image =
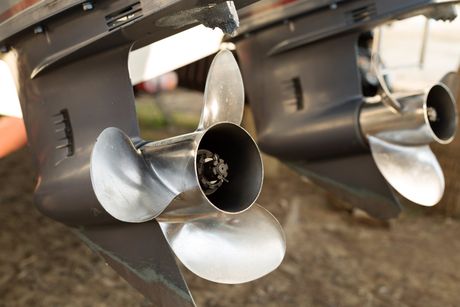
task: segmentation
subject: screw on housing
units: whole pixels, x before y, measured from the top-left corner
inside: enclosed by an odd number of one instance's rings
[[[89,11],[94,9],[94,6],[92,2],[90,1],[86,2],[85,1],[82,5],[83,11]]]

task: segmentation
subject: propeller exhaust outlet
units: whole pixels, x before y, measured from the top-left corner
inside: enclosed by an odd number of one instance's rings
[[[143,157],[150,169],[154,170],[154,175],[157,181],[162,183],[170,190],[173,195],[172,199],[166,199],[171,203],[164,203],[165,208],[158,220],[166,220],[172,218],[190,218],[194,215],[217,210],[228,214],[241,213],[250,207],[255,201],[260,193],[263,180],[263,168],[260,153],[254,140],[244,129],[232,123],[224,122],[214,125],[203,131],[199,131],[183,136],[175,137],[157,142],[148,143],[140,148]]]
[[[203,192],[208,200],[217,208],[227,213],[236,213],[244,211],[252,205],[257,198],[261,190],[263,178],[263,169],[261,157],[256,144],[245,130],[231,123],[219,123],[208,130],[201,139],[196,157],[197,179]],[[212,160],[202,165],[200,161],[204,157],[199,154],[204,152],[215,154]],[[207,182],[218,181],[218,186],[210,186],[202,183]],[[208,163],[212,165],[208,171],[200,172]]]
[[[441,144],[447,144],[452,142],[456,133],[457,125],[457,117],[456,102],[450,90],[443,84],[440,83],[433,86],[428,92],[426,100],[426,120],[430,127],[436,141]]]
[[[433,142],[437,142],[441,144],[447,144],[451,142],[455,136],[457,125],[457,113],[455,100],[450,90],[443,83],[439,83],[431,87],[426,95],[411,95],[400,98],[398,102],[401,106],[401,110],[395,110],[388,101],[389,97],[384,96],[379,102],[365,103],[361,109],[359,120],[361,131],[365,137],[374,136],[395,144],[410,146],[423,145]]]

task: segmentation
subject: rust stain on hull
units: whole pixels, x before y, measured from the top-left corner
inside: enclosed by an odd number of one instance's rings
[[[17,1],[15,4],[11,3],[9,7],[5,10],[4,11],[0,11],[0,23],[1,23],[21,12],[43,0],[20,0],[22,1]]]

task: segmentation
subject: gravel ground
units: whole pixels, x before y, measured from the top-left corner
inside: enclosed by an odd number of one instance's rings
[[[280,166],[279,177],[266,179],[264,189],[259,201],[277,216],[283,225],[287,235],[288,251],[284,262],[277,271],[253,283],[234,286],[222,285],[206,282],[185,272],[198,306],[455,306],[459,306],[460,256],[460,222],[412,210],[390,224],[382,224],[337,208],[337,201],[314,186],[302,180],[288,169]],[[32,204],[33,174],[28,151],[22,150],[0,161],[0,302],[1,306],[149,306],[148,302],[110,269],[65,227],[39,214]]]

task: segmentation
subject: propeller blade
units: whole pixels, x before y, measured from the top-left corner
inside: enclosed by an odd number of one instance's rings
[[[285,255],[286,245],[284,234],[278,221],[266,210],[259,205],[255,204],[247,210],[238,214],[228,214],[217,212],[184,222],[180,221],[159,221],[164,234],[172,249],[181,262],[191,271],[202,278],[218,283],[235,284],[248,282],[261,277],[276,269],[280,264]]]
[[[204,97],[204,105],[199,125],[197,130],[202,130],[208,128],[214,124],[220,122],[231,122],[238,125],[241,123],[244,109],[244,88],[241,74],[237,63],[232,53],[227,50],[221,50],[215,57],[210,67],[206,83]]]
[[[158,216],[175,196],[170,190],[164,187],[161,181],[156,181],[152,178],[150,169],[142,156],[136,149],[128,136],[118,128],[111,127],[104,130],[99,136],[94,146],[92,153],[90,166],[91,180],[97,199],[107,212],[119,220],[127,222],[143,222]],[[164,200],[164,202],[152,201],[153,199],[158,200]]]
[[[441,168],[435,156],[428,145],[416,146],[403,146],[390,143],[373,136],[368,136],[369,143],[373,157],[378,168],[384,177],[393,188],[403,196],[413,202],[423,206],[433,206],[439,202],[444,192],[445,184],[443,173]]]

